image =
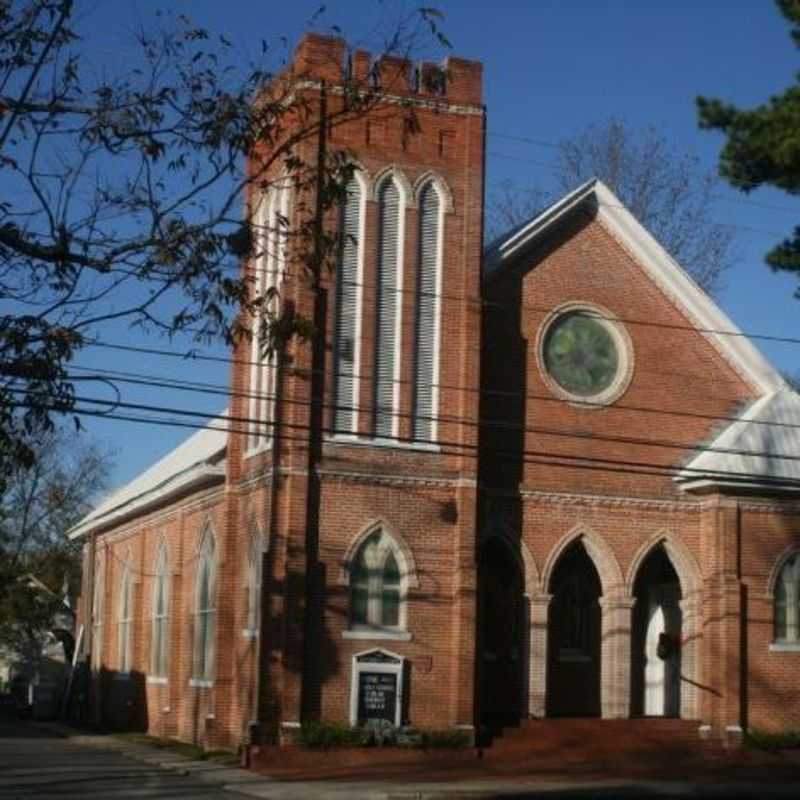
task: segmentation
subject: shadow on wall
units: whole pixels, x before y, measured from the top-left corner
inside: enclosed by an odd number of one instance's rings
[[[126,673],[101,668],[99,679],[104,701],[101,708],[101,724],[110,730],[122,732],[147,732],[149,724],[149,718],[144,674],[137,671]]]

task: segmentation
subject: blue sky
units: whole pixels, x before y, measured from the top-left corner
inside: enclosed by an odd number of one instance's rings
[[[655,125],[675,147],[695,154],[706,168],[714,167],[722,138],[698,129],[694,101],[697,94],[726,98],[742,106],[754,105],[783,90],[792,80],[799,61],[782,17],[768,0],[639,0],[492,0],[445,0],[431,3],[444,13],[443,28],[457,55],[483,61],[489,132],[487,170],[488,190],[509,179],[517,186],[552,184],[553,148],[511,141],[502,136],[526,137],[553,144],[580,131],[590,123],[618,117],[636,128]],[[156,7],[189,14],[195,22],[227,35],[245,58],[258,55],[263,38],[277,59],[287,52],[281,37],[294,44],[320,4],[305,1],[203,0],[163,2],[116,0],[77,0],[87,57],[114,70],[134,52],[130,38],[137,25],[151,21]],[[762,256],[800,217],[799,201],[769,189],[745,196],[724,188],[713,210],[716,221],[737,227],[738,262],[728,273],[720,304],[746,332],[799,337],[795,279],[768,271]],[[123,483],[148,466],[190,433],[186,429],[86,420],[88,431],[117,451],[114,484]],[[416,3],[372,0],[330,0],[314,28],[337,24],[348,38],[379,47],[381,30],[390,29],[392,19],[415,8]],[[78,357],[78,364],[227,384],[227,366],[94,350]],[[213,411],[224,405],[223,397],[121,386],[124,400]],[[781,370],[800,369],[800,346],[755,342]],[[154,347],[179,346],[118,328],[114,339]],[[223,348],[204,349],[225,356]]]

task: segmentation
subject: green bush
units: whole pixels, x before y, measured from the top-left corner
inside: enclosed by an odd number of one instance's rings
[[[748,746],[758,749],[770,752],[774,752],[785,749],[793,749],[800,748],[800,730],[786,731],[778,733],[773,733],[756,730],[751,730],[746,733],[745,740]]]
[[[306,747],[312,748],[355,747],[365,745],[367,737],[364,730],[339,723],[307,722],[302,724],[300,731],[300,743]]]

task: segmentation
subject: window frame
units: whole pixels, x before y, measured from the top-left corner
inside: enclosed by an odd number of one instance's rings
[[[125,563],[120,586],[117,628],[118,637],[117,641],[118,647],[118,673],[122,676],[128,676],[132,670],[134,652],[133,654],[134,600],[134,586],[132,569],[129,563]]]
[[[216,627],[216,548],[213,533],[207,529],[199,549],[193,602],[194,620],[192,651],[192,665],[190,686],[211,686],[214,682],[216,649],[215,645]],[[206,587],[206,598],[201,597],[201,588]]]
[[[771,650],[800,651],[800,548],[793,548],[779,559],[773,577],[770,595],[773,617]],[[779,635],[778,622],[779,589],[782,585],[786,587],[784,604],[785,608],[785,632],[783,636]],[[791,579],[787,576],[788,571],[794,573]]]
[[[343,638],[360,639],[384,639],[411,640],[412,635],[408,630],[408,614],[409,588],[416,585],[415,573],[402,548],[391,534],[381,527],[371,529],[358,539],[346,564],[346,578],[348,605],[347,611],[348,625],[343,634]],[[385,571],[389,557],[394,558],[398,573],[398,583],[390,588],[397,596],[397,624],[384,624],[386,586],[385,582]],[[356,587],[367,591],[366,621],[355,619],[353,614],[354,594]],[[367,574],[366,581],[360,581],[358,586],[354,581],[359,564],[363,558]]]
[[[95,563],[91,617],[92,631],[91,656],[91,665],[94,670],[99,669],[102,665],[103,627],[105,570],[101,560],[97,559]]]
[[[154,575],[151,638],[150,678],[160,681],[166,681],[169,676],[170,615],[171,585],[169,570],[169,560],[166,545],[162,543],[157,554]]]
[[[264,552],[262,536],[257,527],[255,532],[251,536],[246,567],[247,581],[245,587],[245,623],[242,633],[245,638],[255,639],[259,635],[261,616],[261,606],[263,571],[263,560]]]

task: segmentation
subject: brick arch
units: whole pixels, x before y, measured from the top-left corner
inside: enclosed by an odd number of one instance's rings
[[[197,541],[196,553],[199,557],[208,539],[210,538],[214,549],[215,558],[219,559],[219,555],[218,538],[212,520],[208,517],[201,527],[200,534]]]
[[[551,551],[546,561],[542,572],[541,583],[542,591],[548,592],[553,573],[561,557],[572,544],[579,542],[583,545],[599,576],[604,597],[617,595],[624,585],[623,575],[617,559],[612,549],[605,539],[583,524],[578,524],[565,534]]]
[[[392,540],[401,571],[403,583],[406,588],[418,588],[419,584],[416,565],[411,549],[402,536],[383,519],[379,518],[366,525],[353,539],[347,549],[340,563],[338,579],[339,584],[345,586],[349,585],[350,566],[364,542],[375,532],[380,531]]]
[[[694,556],[681,538],[665,530],[656,533],[642,543],[633,558],[628,570],[625,582],[625,595],[633,598],[635,583],[638,573],[648,556],[659,546],[663,546],[668,558],[678,577],[684,601],[694,596],[702,590],[702,574],[698,563]]]
[[[797,553],[800,552],[800,544],[792,543],[784,549],[775,561],[768,577],[766,588],[766,597],[771,600],[774,600],[774,593],[778,578],[786,562]]]
[[[445,213],[454,213],[454,205],[452,192],[449,186],[441,175],[432,170],[427,170],[416,180],[413,187],[415,203],[418,207],[421,195],[427,185],[433,184],[438,194]]]
[[[500,541],[507,550],[509,550],[522,575],[525,588],[525,593],[529,598],[539,594],[541,585],[539,570],[529,549],[522,538],[516,536],[506,528],[498,525],[493,528],[481,541],[481,548],[492,541]]]
[[[402,208],[416,208],[414,191],[410,182],[405,173],[395,165],[390,165],[376,173],[372,181],[370,195],[371,200],[377,202],[379,199],[379,195],[384,182],[393,180],[398,187],[402,198]]]

